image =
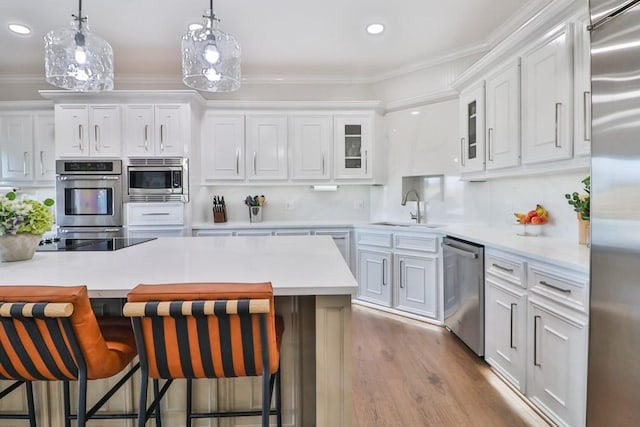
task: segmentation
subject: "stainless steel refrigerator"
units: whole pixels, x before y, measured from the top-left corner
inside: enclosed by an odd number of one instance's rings
[[[587,421],[588,426],[640,426],[640,0],[590,0],[591,24],[592,106],[591,253],[591,287]]]

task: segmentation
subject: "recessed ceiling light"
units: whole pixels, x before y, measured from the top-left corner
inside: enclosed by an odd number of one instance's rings
[[[8,25],[8,29],[12,32],[16,34],[23,35],[27,35],[31,33],[31,29],[25,25],[13,23]]]
[[[412,115],[416,116],[420,114],[420,111],[411,111],[411,115]]]
[[[190,23],[188,27],[189,31],[194,31],[199,30],[203,28],[203,25],[199,23]]]
[[[370,24],[366,27],[366,31],[370,34],[374,35],[382,33],[385,29],[384,25],[379,23],[372,23],[374,24]]]

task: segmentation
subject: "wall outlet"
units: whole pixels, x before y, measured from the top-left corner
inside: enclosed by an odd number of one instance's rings
[[[286,201],[285,204],[285,209],[289,211],[291,211],[295,209],[295,206],[294,201]]]
[[[364,201],[362,200],[354,200],[353,206],[354,210],[360,210],[364,209]]]

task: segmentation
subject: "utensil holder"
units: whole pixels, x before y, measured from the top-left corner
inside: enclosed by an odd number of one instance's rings
[[[249,206],[250,220],[250,222],[262,222],[262,207],[260,206]]]

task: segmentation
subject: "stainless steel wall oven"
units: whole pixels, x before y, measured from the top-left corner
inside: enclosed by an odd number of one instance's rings
[[[56,160],[56,220],[60,234],[79,233],[84,236],[91,232],[91,237],[104,236],[115,236],[122,235],[123,218],[122,211],[123,200],[122,179],[122,160]]]

